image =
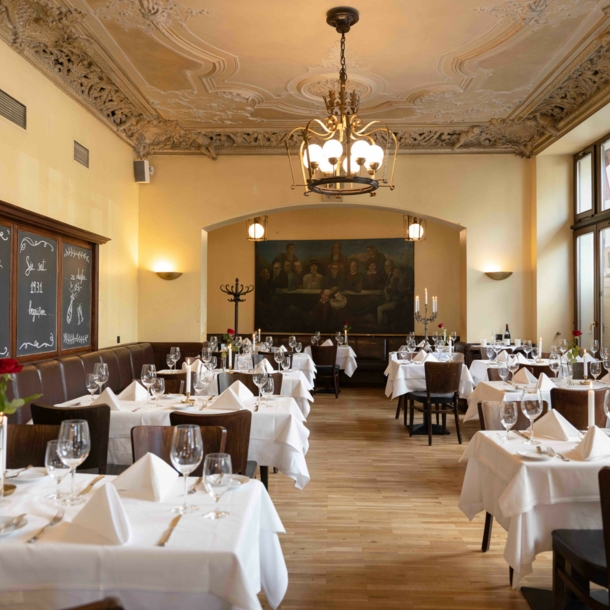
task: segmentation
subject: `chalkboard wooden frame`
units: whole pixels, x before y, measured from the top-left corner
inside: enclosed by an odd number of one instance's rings
[[[55,350],[47,352],[18,357],[19,362],[29,362],[95,351],[98,349],[98,312],[99,290],[99,246],[109,242],[108,238],[21,208],[5,202],[0,201],[0,223],[10,227],[12,235],[10,281],[10,314],[11,320],[10,357],[16,358],[17,350],[18,266],[19,231],[26,231],[57,240],[56,311],[56,335]],[[62,349],[62,312],[63,246],[64,242],[68,244],[91,250],[91,307],[90,311],[91,327],[91,341],[89,346],[66,349]]]

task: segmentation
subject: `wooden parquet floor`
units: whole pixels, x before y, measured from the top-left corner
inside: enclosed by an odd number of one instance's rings
[[[396,402],[386,398],[382,389],[343,389],[338,400],[328,394],[317,394],[307,424],[311,434],[307,461],[312,481],[300,492],[288,477],[270,474],[270,494],[288,532],[280,537],[289,572],[289,586],[281,609],[450,609],[524,609],[529,607],[518,591],[513,591],[508,585],[508,567],[502,557],[506,533],[496,524],[490,551],[484,555],[480,550],[484,519],[479,515],[471,524],[457,507],[465,468],[458,460],[479,425],[463,425],[464,445],[458,444],[453,423],[448,424],[451,436],[434,437],[431,449],[425,436],[409,437],[401,421],[394,419]],[[549,552],[537,558],[533,574],[521,583],[530,586],[551,587],[551,556]]]

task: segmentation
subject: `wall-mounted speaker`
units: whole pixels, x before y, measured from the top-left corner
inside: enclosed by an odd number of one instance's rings
[[[134,169],[135,181],[138,183],[150,183],[150,174],[151,174],[148,160],[138,160],[134,162]]]

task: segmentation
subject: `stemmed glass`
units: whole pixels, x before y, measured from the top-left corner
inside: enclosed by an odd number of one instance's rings
[[[285,354],[281,362],[281,366],[282,370],[286,372],[290,370],[291,362],[291,355],[289,354]]]
[[[274,359],[278,365],[278,371],[282,370],[281,369],[281,363],[283,359],[283,353],[278,349],[274,354]]]
[[[209,384],[207,380],[203,369],[195,376],[194,383],[194,389],[197,396],[200,396],[204,392],[205,392]],[[203,410],[207,405],[207,395],[205,395],[205,399],[200,410]]]
[[[506,381],[510,373],[508,368],[507,363],[500,363],[499,367],[498,368],[498,373],[504,383],[506,383]]]
[[[518,419],[518,406],[516,402],[503,402],[501,407],[500,418],[502,424],[506,430],[506,435],[505,439],[506,441],[510,440],[510,432],[511,428],[515,425]]]
[[[154,377],[152,387],[151,385],[152,400],[157,400],[165,394],[165,379]]]
[[[496,341],[493,345],[495,356],[494,360],[497,361],[499,354],[502,350],[502,344],[498,341]]]
[[[109,375],[108,365],[105,363],[96,363],[94,366],[93,373],[96,378],[96,382],[99,387],[99,392],[101,395],[103,385],[108,381]]]
[[[292,335],[289,338],[288,344],[291,349],[294,350],[297,343],[297,341],[296,336]]]
[[[273,337],[271,336],[267,336],[265,340],[265,345],[267,349],[267,351],[270,351],[273,345]]]
[[[521,400],[521,409],[523,413],[530,421],[530,438],[525,443],[530,445],[539,444],[534,441],[534,431],[533,427],[534,421],[541,415],[543,408],[543,404],[539,391],[534,394],[527,395],[524,393]]]
[[[237,349],[237,354],[240,355],[241,353],[241,348],[243,344],[243,339],[241,336],[237,336],[234,340],[234,344]]]
[[[208,369],[208,370],[213,371],[216,369],[217,365],[217,358],[216,356],[212,356],[210,360],[206,365]]]
[[[170,349],[170,353],[173,357],[174,365],[176,365],[178,361],[179,361],[181,356],[180,349],[179,347],[171,347]]]
[[[217,350],[218,344],[218,338],[217,336],[213,336],[208,338],[209,348],[210,348],[212,352]]]
[[[568,340],[565,339],[560,342],[559,346],[559,350],[562,356],[568,351],[569,347],[569,345]]]
[[[299,354],[302,352],[303,347],[302,342],[297,342],[294,349],[295,349],[296,353]]]
[[[609,374],[610,372],[610,359],[606,358],[607,359],[604,359],[603,365],[605,369]],[[602,380],[603,382],[603,379]]]
[[[142,366],[141,377],[141,383],[147,390],[149,397],[151,397],[150,389],[152,386],[156,377],[156,369],[155,365],[146,364]],[[143,404],[152,404],[151,402],[147,402]]]
[[[93,395],[97,392],[99,388],[95,374],[89,373],[86,377],[86,389],[90,392],[91,396],[91,400],[93,401]]]
[[[58,453],[59,440],[52,440],[47,443],[45,455],[45,467],[49,476],[56,481],[57,484],[56,491],[46,496],[46,499],[57,500],[61,500],[67,497],[67,492],[60,492],[59,488],[61,482],[66,476],[70,472],[70,468],[62,461]]]
[[[494,362],[495,352],[494,348],[491,344],[486,347],[486,351],[487,359],[488,359],[490,363]]]
[[[599,348],[599,341],[595,339],[591,341],[590,346],[590,351],[594,358]]]
[[[212,356],[212,349],[209,347],[203,347],[201,353],[202,362],[207,363],[211,360]]]
[[[320,331],[316,331],[315,336],[317,342],[319,342],[321,338],[321,333]]]
[[[398,357],[401,363],[401,364],[405,364],[407,365],[411,364],[410,360],[409,359],[409,353],[406,349],[402,351],[402,346],[400,350],[398,353]]]
[[[253,374],[253,383],[259,388],[259,393],[257,403],[257,408],[261,403],[261,390],[267,380],[268,376],[266,372],[258,372]]]
[[[198,467],[203,458],[203,442],[199,425],[188,424],[174,426],[173,430],[172,441],[170,452],[170,460],[175,469],[183,475],[184,483],[184,504],[171,510],[181,514],[187,514],[199,509],[198,507],[189,505],[187,501],[188,497],[188,475]]]
[[[609,355],[609,349],[606,347],[601,347],[600,350],[600,360],[607,360]]]
[[[263,401],[263,405],[267,406],[266,399],[270,398],[274,393],[274,379],[269,377],[268,377],[265,382],[262,388]]]
[[[589,371],[590,375],[594,378],[594,382],[596,383],[598,378],[601,373],[601,362],[600,362],[596,360],[589,363]]]
[[[84,498],[75,495],[74,490],[74,483],[76,468],[85,461],[89,454],[91,446],[89,427],[87,421],[83,420],[65,420],[61,423],[58,441],[58,445],[57,452],[62,462],[70,468],[71,476],[71,489],[70,496],[61,500],[61,504],[67,506],[73,506],[81,504],[85,502]]]
[[[567,385],[571,386],[573,385],[572,381],[574,372],[573,369],[573,364],[571,363],[566,363],[566,377]]]
[[[561,363],[558,355],[549,359],[549,366],[552,372],[553,372],[556,380],[557,376],[557,375],[561,365]]]
[[[207,492],[215,501],[217,506],[220,499],[229,488],[232,480],[232,467],[230,455],[225,453],[212,453],[205,456],[203,472],[203,483]],[[228,512],[219,511],[216,509],[204,515],[205,518],[216,520],[229,516]]]
[[[318,341],[318,338],[316,336],[312,336],[310,341],[311,341],[312,346],[313,346],[317,345]]]
[[[524,340],[522,344],[522,348],[525,353],[527,359],[529,359],[529,356],[532,350],[532,344],[531,340]]]
[[[606,417],[606,419],[610,418],[610,391],[606,391],[605,393],[604,400],[604,410]]]
[[[167,354],[166,357],[166,362],[169,367],[170,371],[172,371],[175,364],[175,362],[172,354]]]
[[[514,379],[514,377],[518,370],[520,365],[517,357],[513,357],[509,357],[508,360],[508,369],[512,375],[511,382],[514,388],[515,387],[516,387]]]

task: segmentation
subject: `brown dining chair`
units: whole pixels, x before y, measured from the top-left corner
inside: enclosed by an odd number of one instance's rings
[[[36,467],[44,467],[47,443],[52,440],[56,440],[59,435],[59,426],[55,425],[43,425],[9,424],[7,430],[7,442],[6,469],[15,469],[24,468],[30,465]]]
[[[553,388],[551,391],[551,402],[554,408],[578,430],[586,430],[588,426],[588,391],[576,389]],[[593,391],[595,392],[595,424],[599,427],[606,428],[606,416],[604,410],[604,400],[606,389],[598,389]]]
[[[336,399],[340,391],[340,366],[336,363],[337,355],[337,344],[330,346],[312,345],[311,348],[312,359],[316,367],[316,381],[324,381],[328,392],[332,383]]]
[[[414,425],[414,414],[415,410],[422,412],[427,419],[429,445],[432,445],[432,414],[441,414],[443,431],[446,431],[446,418],[448,413],[454,413],[456,429],[460,445],[462,441],[459,419],[458,408],[459,389],[462,370],[463,365],[459,362],[440,363],[436,362],[424,362],[426,385],[426,390],[419,392],[411,392],[406,396],[410,403],[410,418],[409,435],[412,436]],[[422,403],[422,407],[417,406],[415,402]],[[405,426],[406,424],[406,408],[405,410]]]
[[[161,426],[143,425],[134,427],[131,431],[132,453],[134,463],[148,453],[152,453],[173,467],[170,457],[173,430],[173,426]],[[226,444],[227,430],[222,426],[208,426],[200,426],[203,442],[204,456],[211,453],[224,453]],[[203,459],[202,463],[188,476],[202,476],[203,468]]]
[[[124,606],[122,604],[119,599],[113,597],[109,597],[99,601],[93,602],[84,605],[74,606],[64,610],[124,610]]]
[[[88,421],[91,443],[91,448],[88,458],[78,467],[78,471],[97,469],[100,474],[106,474],[109,438],[110,414],[110,407],[106,404],[77,407],[57,407],[35,403],[31,404],[32,419],[34,424],[51,425],[60,425],[63,421],[73,419],[80,419]]]

